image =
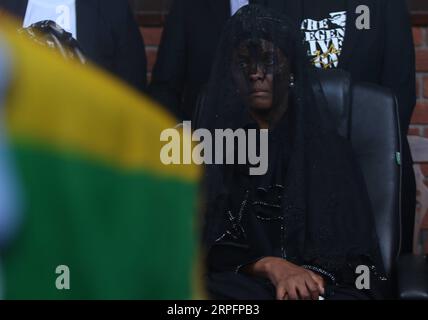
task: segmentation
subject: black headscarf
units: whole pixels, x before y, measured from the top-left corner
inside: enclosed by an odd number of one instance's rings
[[[253,41],[268,40],[281,50],[290,63],[288,72],[294,74],[294,86],[284,86],[279,79],[283,70],[275,58],[272,66],[274,75],[274,109],[281,105],[279,98],[288,99],[288,109],[269,132],[269,168],[265,176],[249,177],[240,165],[207,165],[205,182],[206,192],[204,240],[209,258],[209,269],[239,270],[241,265],[265,256],[280,256],[295,264],[317,268],[328,273],[336,284],[354,285],[357,265],[366,265],[371,269],[372,288],[384,283],[384,272],[372,213],[363,177],[358,168],[349,142],[338,136],[328,120],[325,103],[314,90],[316,79],[310,74],[302,48],[300,34],[286,18],[256,5],[251,5],[242,8],[228,23],[219,46],[210,81],[199,113],[198,126],[212,130],[222,128],[244,128],[248,123],[248,108],[240,96],[232,74],[234,52],[242,41]],[[268,229],[258,228],[262,219],[268,220],[279,227],[281,240],[274,244]],[[278,249],[279,242],[285,247]]]

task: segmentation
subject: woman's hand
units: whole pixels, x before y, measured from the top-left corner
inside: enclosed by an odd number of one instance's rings
[[[266,257],[247,267],[247,271],[253,274],[264,276],[272,282],[276,288],[277,300],[292,300],[307,299],[318,300],[319,296],[324,294],[324,281],[322,277],[315,273],[293,264],[283,259],[274,257]]]

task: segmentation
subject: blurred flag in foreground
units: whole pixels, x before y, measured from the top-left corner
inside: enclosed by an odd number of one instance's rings
[[[164,166],[160,161],[160,134],[165,129],[175,127],[174,119],[150,101],[94,68],[71,62],[65,63],[60,56],[23,39],[3,21],[0,27],[0,39],[5,42],[11,55],[10,76],[5,99],[1,100],[9,145],[23,197],[22,223],[12,242],[1,253],[3,268],[3,287],[6,299],[189,299],[192,294],[193,266],[196,250],[195,205],[199,173],[197,168],[191,165]]]

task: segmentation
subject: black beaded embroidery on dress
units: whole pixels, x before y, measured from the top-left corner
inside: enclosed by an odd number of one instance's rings
[[[228,220],[229,224],[228,228],[222,236],[216,240],[216,242],[223,241],[227,240],[228,236],[235,240],[245,240],[247,236],[243,226],[242,225],[242,219],[245,212],[247,206],[248,200],[249,191],[247,191],[245,197],[240,206],[237,214],[233,214],[232,211],[234,209],[228,209],[226,212],[226,219]]]

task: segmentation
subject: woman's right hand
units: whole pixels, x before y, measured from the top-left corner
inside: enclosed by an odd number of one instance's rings
[[[320,295],[324,295],[324,281],[321,276],[311,271],[291,263],[283,259],[275,257],[266,257],[247,267],[247,269],[250,273],[263,276],[269,279],[274,285],[276,289],[277,300],[292,300],[307,299],[318,300]]]

